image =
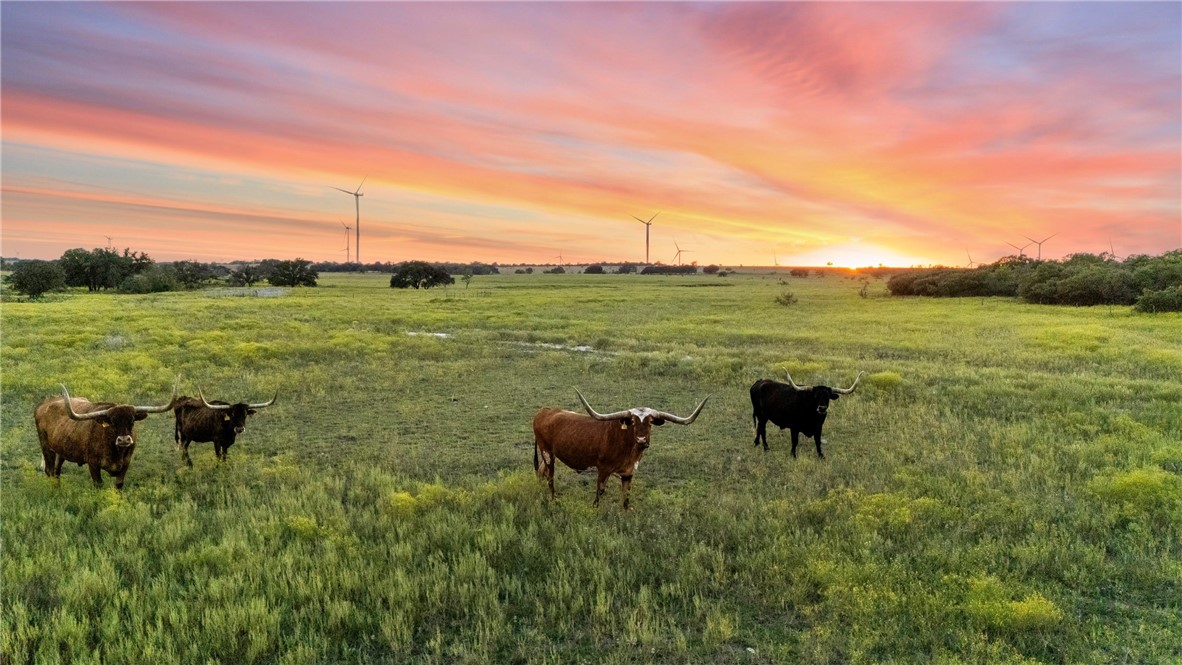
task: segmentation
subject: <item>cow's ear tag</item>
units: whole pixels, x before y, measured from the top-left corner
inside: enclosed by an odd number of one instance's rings
[[[623,430],[627,430],[628,429],[628,425],[626,423],[622,423],[621,425],[621,429]]]
[[[107,422],[102,422],[102,427],[105,428],[109,427],[111,425]]]
[[[226,415],[223,416],[224,421],[228,421],[231,419],[230,416]]]

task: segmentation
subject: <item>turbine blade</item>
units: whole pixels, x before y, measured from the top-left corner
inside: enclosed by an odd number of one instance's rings
[[[655,218],[657,216],[664,211],[659,211],[659,212],[653,215],[648,222],[650,225]]]
[[[360,192],[361,188],[364,184],[368,177],[368,173],[363,179],[354,193]]]
[[[337,189],[335,190],[341,191],[348,194],[353,195],[356,193],[354,192],[337,187],[335,187],[329,186],[333,189]]]

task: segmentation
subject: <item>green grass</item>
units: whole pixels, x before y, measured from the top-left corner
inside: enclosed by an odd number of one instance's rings
[[[3,301],[0,511],[3,548],[0,663],[594,662],[831,663],[1177,662],[1182,650],[1182,315],[1136,315],[1129,307],[1058,308],[993,299],[886,298],[881,281],[862,299],[859,280],[760,274],[686,277],[539,275],[475,276],[469,289],[389,290],[388,276],[325,275],[320,286],[273,298],[215,297],[201,292],[132,296],[65,294],[37,303]],[[150,404],[165,400],[177,373],[188,395],[200,385],[209,398],[279,401],[252,418],[225,464],[216,464],[211,444],[193,444],[191,471],[173,451],[171,414],[139,423],[137,451],[123,492],[92,489],[86,469],[68,464],[58,485],[40,474],[32,408],[64,382],[76,396]],[[532,415],[541,406],[577,407],[576,386],[598,410],[647,406],[686,413],[706,394],[714,395],[696,424],[660,428],[632,487],[633,511],[621,512],[617,480],[595,510],[593,477],[558,467],[558,502],[550,502],[532,470]],[[759,377],[782,377],[786,368],[797,382],[847,386],[862,369],[867,373],[857,392],[831,405],[824,461],[807,444],[791,459],[788,432],[769,431],[770,453],[754,449],[747,387]],[[787,289],[798,298],[790,307],[774,302]]]

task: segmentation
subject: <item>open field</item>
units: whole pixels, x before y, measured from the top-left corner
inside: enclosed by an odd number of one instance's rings
[[[1182,650],[1182,315],[1135,315],[1128,307],[1058,308],[993,299],[888,298],[877,280],[862,299],[857,280],[740,274],[724,277],[537,275],[476,276],[467,290],[394,291],[384,275],[326,275],[318,288],[287,291],[280,297],[237,297],[200,292],[131,296],[73,294],[3,305],[0,501],[3,551],[0,643],[3,663],[591,662],[828,663],[1178,662]],[[252,418],[224,465],[215,462],[211,444],[192,444],[193,470],[182,466],[172,446],[172,414],[151,416],[137,427],[137,452],[123,492],[93,489],[85,468],[67,465],[57,486],[40,473],[32,408],[65,381],[73,394],[103,400],[161,403],[179,373],[184,393],[233,400],[279,400]],[[659,428],[632,487],[632,511],[621,512],[618,480],[594,509],[594,476],[557,468],[558,502],[550,503],[533,472],[531,418],[539,406],[577,407],[576,386],[601,411],[647,406],[685,414],[706,394],[714,395],[695,424]],[[800,383],[848,386],[860,369],[868,372],[857,392],[831,405],[824,461],[803,441],[797,460],[788,455],[789,434],[769,427],[770,453],[754,449],[748,386],[787,368]],[[774,300],[789,289],[799,300],[786,308]]]

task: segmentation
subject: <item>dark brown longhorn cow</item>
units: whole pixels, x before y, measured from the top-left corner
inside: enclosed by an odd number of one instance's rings
[[[548,481],[551,497],[555,496],[554,484],[555,458],[579,472],[594,467],[598,472],[595,506],[604,492],[606,480],[613,474],[621,478],[624,510],[628,508],[631,482],[639,462],[650,443],[651,428],[668,422],[689,425],[697,418],[709,397],[705,398],[687,418],[644,407],[603,414],[597,413],[580,393],[575,391],[588,415],[560,409],[542,408],[533,419],[535,438],[534,466],[538,475]]]
[[[175,441],[183,460],[189,467],[193,466],[187,449],[191,442],[210,442],[214,443],[215,455],[219,461],[225,461],[229,447],[235,443],[237,435],[244,431],[247,417],[255,414],[257,409],[262,409],[274,403],[278,395],[266,402],[254,404],[242,403],[231,404],[217,400],[210,402],[205,399],[199,388],[199,399],[183,396],[175,400]]]
[[[121,489],[135,449],[134,426],[136,421],[145,419],[149,414],[165,412],[172,408],[172,402],[159,406],[138,406],[109,403],[93,403],[84,398],[70,396],[66,388],[62,385],[62,396],[49,398],[36,405],[34,417],[42,452],[41,464],[49,478],[60,478],[62,465],[67,461],[88,466],[95,487],[102,487],[101,470],[114,477],[116,489]]]

